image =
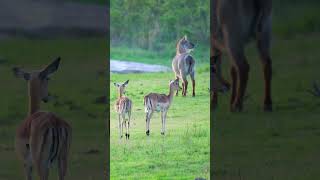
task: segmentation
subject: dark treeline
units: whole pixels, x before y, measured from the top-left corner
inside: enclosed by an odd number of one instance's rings
[[[185,34],[187,35],[197,43],[202,44],[209,45],[209,25],[210,15],[209,0],[159,0],[111,0],[111,45],[122,45],[152,50],[162,50],[168,43],[172,43]]]

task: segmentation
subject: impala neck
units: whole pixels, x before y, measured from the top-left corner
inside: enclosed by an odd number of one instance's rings
[[[178,43],[176,49],[176,53],[177,55],[181,54],[186,53],[186,50],[180,46],[180,43]]]
[[[168,96],[169,97],[169,101],[170,105],[173,99],[174,93],[175,93],[173,89],[171,88],[170,88]]]
[[[39,95],[38,88],[33,86],[32,83],[29,83],[29,113],[27,114],[31,115],[36,112],[39,111],[40,107],[41,99]]]
[[[118,92],[118,98],[121,98],[123,95],[123,90],[119,89]]]

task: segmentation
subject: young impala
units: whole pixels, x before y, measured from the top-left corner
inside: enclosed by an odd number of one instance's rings
[[[272,0],[215,0],[211,2],[211,54],[212,58],[211,65],[216,67],[216,72],[213,72],[213,78],[218,78],[222,82],[224,81],[222,77],[220,67],[222,52],[226,51],[232,61],[231,72],[232,84],[231,82],[232,92],[230,104],[231,104],[231,111],[241,111],[243,107],[243,102],[249,74],[249,66],[245,54],[245,47],[251,38],[255,38],[260,57],[262,63],[264,78],[264,89],[265,93],[264,98],[264,111],[272,111],[271,86],[272,69],[270,53],[271,39],[271,28],[272,22],[271,18],[272,8]],[[214,96],[211,100],[213,107],[216,104],[217,92],[214,92]]]
[[[126,135],[125,133],[126,139],[129,139],[130,134],[129,132],[131,116],[132,102],[130,99],[122,95],[125,94],[125,89],[128,84],[129,80],[127,80],[124,84],[114,83],[118,90],[118,98],[116,101],[115,105],[115,109],[118,114],[119,124],[119,130],[120,138],[122,138],[123,134],[123,126],[127,127],[126,128]],[[125,119],[126,113],[128,117],[128,119]]]
[[[41,180],[47,180],[49,175],[49,169],[53,162],[57,161],[59,179],[63,180],[66,174],[69,151],[71,143],[72,129],[68,123],[51,112],[40,111],[40,105],[41,101],[46,102],[49,100],[48,87],[49,76],[57,70],[60,62],[60,58],[57,58],[55,61],[42,70],[30,72],[26,72],[19,68],[13,68],[13,71],[16,77],[23,78],[28,82],[29,96],[29,110],[28,117],[21,123],[16,132],[15,150],[23,162],[27,180],[32,180],[32,169],[34,166]]]
[[[162,123],[161,134],[163,135],[165,134],[165,130],[166,122],[167,112],[172,102],[174,94],[179,88],[179,80],[177,79],[173,81],[171,80],[169,83],[169,93],[168,95],[155,93],[151,93],[145,96],[144,99],[144,103],[146,115],[146,135],[148,135],[149,137],[150,131],[150,120],[154,111],[158,111],[157,112],[161,111],[161,117]]]

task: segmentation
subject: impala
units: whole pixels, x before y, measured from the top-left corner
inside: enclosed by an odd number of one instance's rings
[[[122,138],[123,134],[123,126],[127,127],[126,128],[126,134],[125,132],[126,139],[129,139],[130,134],[129,132],[131,116],[132,105],[132,101],[128,98],[122,95],[125,93],[125,89],[128,84],[129,80],[128,80],[122,84],[118,83],[114,83],[118,90],[118,97],[115,104],[115,109],[118,114],[119,126],[119,130],[120,138]],[[127,121],[125,118],[127,114],[128,118]]]
[[[49,175],[49,169],[53,162],[57,161],[59,179],[63,180],[66,174],[69,151],[71,143],[72,129],[68,123],[51,112],[40,111],[40,107],[41,101],[46,102],[49,100],[48,86],[49,76],[57,70],[60,62],[60,58],[57,58],[55,61],[43,69],[38,71],[27,72],[19,68],[13,68],[13,71],[16,77],[23,78],[28,82],[29,96],[29,112],[27,118],[21,123],[16,132],[15,148],[18,155],[22,160],[23,162],[27,180],[32,180],[32,169],[35,168],[41,180],[47,180]]]
[[[171,80],[169,83],[169,93],[168,95],[155,93],[150,93],[144,97],[144,103],[146,115],[146,135],[148,135],[149,137],[150,131],[150,122],[152,115],[154,111],[161,112],[161,117],[162,123],[161,134],[163,135],[165,134],[165,130],[166,122],[167,112],[172,102],[174,94],[174,92],[178,90],[179,88],[179,80],[177,79],[173,81]]]

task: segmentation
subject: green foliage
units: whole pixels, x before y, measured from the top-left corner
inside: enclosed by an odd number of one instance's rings
[[[196,97],[191,97],[191,87],[190,85],[187,97],[178,96],[173,98],[173,102],[168,112],[167,123],[166,129],[167,133],[164,137],[160,133],[161,124],[160,113],[154,113],[150,124],[150,138],[145,135],[145,115],[143,103],[143,97],[150,92],[163,93],[167,94],[169,90],[168,84],[173,75],[169,73],[135,74],[111,74],[110,91],[110,107],[111,111],[110,115],[111,131],[111,155],[111,179],[194,179],[198,177],[209,179],[210,165],[210,149],[209,142],[210,138],[209,111],[209,94],[208,90],[209,82],[209,72],[199,73],[197,75]],[[118,117],[114,110],[114,103],[117,97],[116,89],[113,84],[115,82],[123,82],[130,79],[125,95],[133,101],[133,108],[130,135],[130,140],[126,142],[125,138],[119,141],[118,121]]]
[[[285,0],[287,1],[274,1],[273,20],[273,33],[278,37],[285,38],[291,37],[298,34],[305,33],[320,32],[320,16],[318,12],[319,11],[320,1],[312,0],[306,1],[308,2],[302,1],[291,1]]]
[[[184,0],[179,1],[171,0],[111,0],[111,21],[110,25],[111,33],[111,42],[112,46],[117,45],[123,45],[137,47],[152,50],[161,51],[165,49],[168,43],[175,42],[185,34],[187,34],[197,44],[202,44],[209,45],[209,21],[210,17],[209,8],[209,0],[200,0],[196,1]]]

